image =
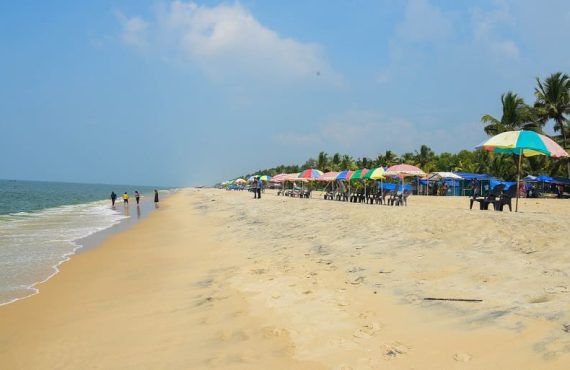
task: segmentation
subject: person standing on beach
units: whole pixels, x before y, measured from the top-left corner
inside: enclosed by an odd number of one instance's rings
[[[112,206],[114,209],[116,199],[117,197],[117,195],[113,190],[110,197],[112,202]]]
[[[261,194],[263,187],[263,183],[262,181],[258,176],[257,181],[256,189],[257,195],[257,199],[259,199],[261,198]]]
[[[250,188],[250,192],[252,190],[254,194],[254,199],[258,198],[257,197],[257,188],[258,180],[255,176],[252,184]]]
[[[479,191],[479,182],[475,177],[471,182],[471,184],[472,196],[475,197],[478,195]]]
[[[123,196],[121,197],[123,197],[124,205],[127,206],[128,204],[128,202],[129,196],[127,192],[124,192]]]
[[[137,191],[135,191],[135,197],[137,205],[138,206],[140,202],[140,193]]]
[[[154,193],[154,200],[155,208],[158,208],[159,204],[159,197],[158,192],[155,188]]]

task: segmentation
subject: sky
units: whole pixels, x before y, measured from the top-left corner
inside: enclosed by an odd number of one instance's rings
[[[389,149],[399,153],[415,151],[424,143],[437,152],[472,149],[485,138],[480,120],[483,114],[501,115],[500,95],[511,90],[532,104],[536,80],[558,71],[570,73],[570,50],[567,46],[570,6],[566,1],[502,0],[399,0],[393,0],[184,1],[102,0],[89,2],[69,0],[37,1],[0,1],[0,178],[99,183],[180,186],[208,185],[281,164],[301,164],[321,151],[347,153],[356,157],[373,157]]]

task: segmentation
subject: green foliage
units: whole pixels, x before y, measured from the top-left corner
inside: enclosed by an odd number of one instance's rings
[[[416,165],[426,172],[446,171],[480,173],[486,173],[508,181],[516,179],[517,159],[514,155],[492,155],[483,151],[462,150],[456,154],[444,152],[438,155],[426,145],[421,145],[418,151],[404,153],[400,156],[391,150],[379,153],[375,159],[364,157],[355,159],[347,154],[319,152],[316,159],[309,158],[303,165],[278,166],[268,169],[256,171],[255,174],[275,175],[281,173],[293,173],[309,168],[316,168],[324,172],[363,168],[387,167],[401,163]],[[554,132],[561,134],[552,138],[567,149],[570,136],[570,124],[568,120],[570,113],[570,76],[561,72],[557,72],[547,77],[543,82],[538,78],[534,93],[535,99],[533,106],[527,105],[521,97],[510,91],[501,95],[502,115],[500,119],[488,114],[483,115],[480,120],[484,125],[483,129],[490,137],[503,132],[524,129],[542,133],[542,129],[551,121]],[[523,176],[527,174],[570,177],[570,161],[566,159],[553,159],[540,156],[523,159]],[[252,173],[242,177],[248,178]]]

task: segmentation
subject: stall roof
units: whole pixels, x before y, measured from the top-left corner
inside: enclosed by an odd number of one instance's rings
[[[468,173],[464,172],[456,172],[456,174],[460,176],[464,179],[467,180],[471,180],[475,179],[480,180],[489,180],[494,179],[494,177],[487,174]]]

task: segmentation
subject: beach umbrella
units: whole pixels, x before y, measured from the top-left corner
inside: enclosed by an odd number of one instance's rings
[[[247,182],[246,180],[242,178],[237,178],[239,179],[234,180],[234,183],[239,184],[243,184]]]
[[[407,164],[398,164],[400,165],[395,165],[388,168],[385,172],[385,176],[396,176],[400,177],[413,176],[425,176],[425,172],[415,166]]]
[[[555,158],[569,157],[569,154],[559,145],[547,136],[539,134],[533,131],[520,130],[518,131],[508,131],[497,135],[479,144],[476,148],[486,151],[496,153],[508,153],[518,155],[517,187],[515,211],[518,212],[518,204],[520,184],[521,166],[522,156],[529,157],[533,156],[544,155]]]
[[[352,180],[359,180],[364,179],[364,177],[369,171],[369,170],[365,168],[363,169],[359,169],[353,172],[349,179]]]
[[[415,166],[407,164],[398,164],[400,165],[395,165],[388,168],[385,172],[385,176],[389,176],[398,177],[401,179],[402,187],[402,192],[403,190],[404,181],[404,177],[409,176],[426,176],[425,172],[419,168]]]
[[[314,180],[319,178],[323,173],[322,171],[315,169],[307,169],[301,172],[300,171],[298,178],[300,178],[310,180]]]
[[[326,182],[335,181],[339,173],[340,172],[329,172],[322,174],[318,179],[317,177],[317,181],[324,181]]]
[[[341,180],[339,181],[345,180],[349,180],[353,173],[354,172],[349,170],[345,170],[343,171],[342,171],[337,175],[336,180]]]
[[[289,174],[283,173],[276,175],[272,177],[270,181],[273,182],[277,183],[287,181]]]
[[[260,180],[265,181],[271,181],[272,179],[272,177],[268,175],[262,175],[261,177],[260,175]]]
[[[380,167],[378,168],[372,169],[366,172],[366,174],[362,177],[365,179],[377,180],[381,179],[380,180],[385,178],[384,174],[385,172],[384,168]]]
[[[258,175],[254,175],[250,176],[247,180],[247,182],[251,182],[249,183],[253,182]]]

